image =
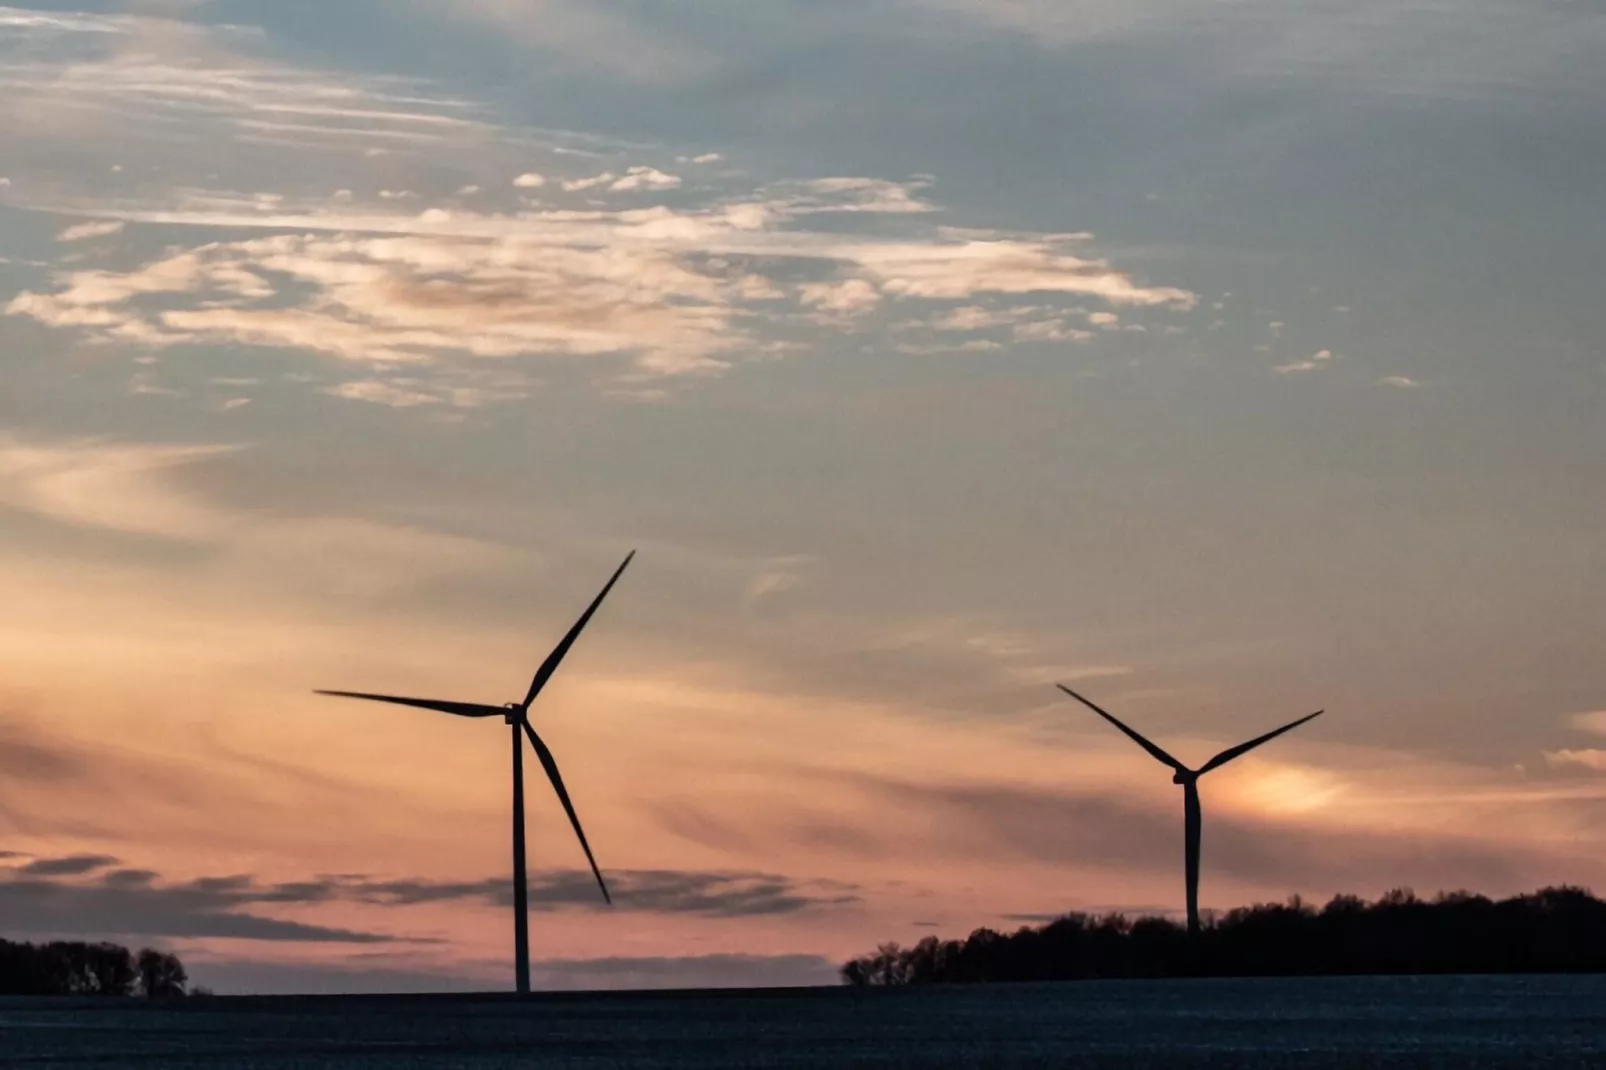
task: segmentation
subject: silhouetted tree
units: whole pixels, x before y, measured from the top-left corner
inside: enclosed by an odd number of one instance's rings
[[[138,976],[133,956],[127,948],[107,943],[89,945],[87,966],[92,982],[92,990],[96,995],[115,996],[126,996],[132,993]]]
[[[1047,924],[1006,935],[980,928],[966,939],[944,941],[932,935],[908,950],[890,943],[841,967],[842,980],[853,986],[1187,976],[1274,976],[1372,973],[1606,972],[1606,903],[1577,887],[1553,887],[1498,902],[1466,891],[1444,892],[1427,902],[1405,888],[1391,890],[1373,904],[1354,896],[1336,896],[1319,910],[1296,895],[1285,902],[1238,908],[1210,918],[1196,939],[1169,918],[1068,914]]]
[[[114,944],[57,941],[46,944],[16,943],[0,940],[0,995],[84,995],[127,996],[132,994],[138,981],[143,992],[183,995],[186,978],[184,968],[176,956],[152,951],[141,952],[139,963],[127,949]],[[156,956],[147,973],[145,955]],[[158,987],[153,991],[149,986],[153,981]]]
[[[185,995],[188,979],[186,970],[176,955],[147,948],[139,952],[137,958],[141,993],[150,998],[181,996]]]

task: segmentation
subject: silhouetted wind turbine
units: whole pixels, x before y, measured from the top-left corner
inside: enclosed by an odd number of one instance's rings
[[[503,717],[512,730],[512,802],[516,983],[520,995],[530,991],[523,767],[522,731],[546,772],[582,846],[606,902],[612,901],[550,749],[529,723],[528,714],[531,705],[636,554],[631,552],[585,611],[537,670],[523,702],[496,706],[365,693],[319,690],[317,694],[377,701],[422,708],[470,718]]]
[[[1199,930],[1197,898],[1198,888],[1202,814],[1197,782],[1200,777],[1257,747],[1321,715],[1321,710],[1246,742],[1222,751],[1196,770],[1191,770],[1159,747],[1094,703],[1060,683],[1060,689],[1104,718],[1158,760],[1174,770],[1173,782],[1182,786],[1185,794],[1185,854],[1187,918],[1189,935],[1196,936]]]

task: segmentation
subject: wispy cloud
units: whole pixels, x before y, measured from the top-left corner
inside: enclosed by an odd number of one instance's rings
[[[1308,359],[1291,362],[1277,366],[1273,370],[1280,374],[1294,374],[1315,371],[1328,366],[1334,359],[1334,355],[1331,350],[1324,349],[1319,351]]]
[[[1568,720],[1573,728],[1596,735],[1606,736],[1606,710],[1598,710],[1572,715]]]
[[[176,470],[227,454],[234,447],[121,444],[91,439],[33,441],[0,434],[0,504],[32,512],[64,523],[110,528],[131,533],[189,539],[217,536],[228,522],[224,516],[184,491],[172,478]]]
[[[796,327],[788,308],[821,314],[819,344],[845,319],[858,319],[890,299],[940,330],[1012,323],[1015,341],[1089,342],[1093,333],[1007,305],[1009,299],[1049,293],[1097,298],[1118,306],[1190,308],[1197,299],[1184,289],[1145,286],[1103,260],[1071,255],[1060,237],[980,236],[918,225],[903,239],[868,241],[805,226],[836,195],[846,211],[907,213],[887,184],[835,181],[800,194],[775,186],[737,194],[703,190],[701,207],[523,211],[512,217],[460,208],[358,209],[348,198],[322,204],[191,196],[175,208],[122,211],[129,222],[279,231],[268,236],[192,244],[125,271],[75,267],[57,273],[53,289],[18,293],[5,311],[95,339],[152,348],[219,343],[310,351],[348,362],[433,366],[458,358],[561,356],[628,358],[637,371],[661,377],[718,371]],[[421,382],[358,383],[334,388],[340,395],[402,406],[458,402]],[[967,301],[993,294],[1004,302],[980,316]],[[795,282],[800,264],[835,278]]]
[[[1083,254],[1090,235],[1009,233],[937,225],[931,179],[836,175],[741,184],[734,171],[672,173],[669,155],[605,144],[603,170],[578,171],[562,135],[498,125],[484,108],[420,82],[303,68],[263,57],[259,32],[140,15],[15,17],[20,40],[0,50],[0,87],[16,91],[0,125],[21,164],[57,156],[63,136],[87,162],[72,183],[30,184],[29,208],[84,216],[60,235],[76,243],[132,226],[129,245],[141,248],[144,226],[183,227],[162,253],[130,267],[66,256],[49,283],[14,294],[4,311],[96,341],[150,349],[210,345],[307,352],[383,368],[317,389],[396,408],[469,407],[528,393],[528,377],[449,383],[441,370],[490,359],[590,358],[603,380],[703,376],[756,356],[830,345],[837,331],[879,331],[873,317],[892,302],[904,317],[940,320],[957,304],[988,296],[1021,342],[1089,340],[1053,311],[1028,322],[1006,307],[1038,294],[1074,295],[1132,308],[1191,308],[1197,297],[1179,287],[1146,285],[1104,259]],[[496,1],[471,5],[463,14],[545,41],[555,25],[592,26],[599,17],[562,4],[543,6],[541,19]],[[477,169],[402,188],[384,161],[388,154],[426,151],[437,158],[448,146]],[[290,146],[301,165],[282,189],[230,189],[280,169],[257,166]],[[124,159],[154,164],[165,174],[204,175],[204,186],[129,177]],[[723,161],[719,152],[685,156],[694,165]],[[59,111],[72,122],[39,119]]]
[[[1561,767],[1580,767],[1606,773],[1606,750],[1589,748],[1590,749],[1567,749],[1543,752],[1546,762],[1552,766]]]
[[[194,479],[204,464],[221,462],[239,451],[236,446],[127,443],[104,439],[20,437],[0,434],[0,505],[63,524],[208,546],[207,568],[233,582],[263,582],[282,588],[290,576],[325,592],[375,596],[443,574],[475,571],[505,560],[505,551],[495,545],[457,535],[339,515],[270,515],[221,503],[199,492]]]
[[[44,15],[5,8],[8,32],[0,43],[0,90],[8,99],[0,121],[27,166],[29,145],[60,144],[81,152],[84,140],[140,156],[187,151],[211,139],[269,148],[294,147],[313,152],[378,153],[435,145],[483,126],[460,102],[427,97],[416,82],[298,68],[256,55],[262,36],[248,27],[213,26],[148,15]]]
[[[613,181],[608,188],[616,192],[653,191],[670,190],[679,188],[683,180],[678,176],[666,173],[650,166],[638,165],[629,168],[626,173]]]
[[[115,235],[123,231],[126,225],[122,220],[98,222],[93,221],[69,226],[58,234],[58,241],[68,243]]]

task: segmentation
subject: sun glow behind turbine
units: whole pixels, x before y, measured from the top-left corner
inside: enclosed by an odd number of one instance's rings
[[[1094,703],[1060,683],[1060,689],[1098,714],[1130,738],[1157,760],[1174,770],[1173,783],[1183,786],[1185,794],[1185,868],[1188,928],[1190,935],[1196,935],[1200,927],[1198,909],[1198,887],[1202,829],[1202,808],[1197,783],[1203,775],[1228,763],[1259,746],[1321,715],[1320,710],[1253,739],[1220,752],[1196,770],[1190,768]]]

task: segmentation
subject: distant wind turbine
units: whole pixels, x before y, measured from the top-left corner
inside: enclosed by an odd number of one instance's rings
[[[1061,684],[1060,689],[1104,718],[1158,760],[1174,770],[1173,783],[1183,786],[1185,795],[1185,836],[1186,896],[1188,929],[1190,936],[1196,936],[1200,929],[1197,904],[1202,820],[1202,813],[1197,782],[1200,777],[1257,747],[1321,715],[1321,710],[1246,742],[1222,751],[1196,770],[1191,770],[1162,749],[1080,694]]]
[[[548,776],[581,844],[605,900],[611,904],[610,896],[550,749],[534,730],[527,717],[531,705],[636,554],[631,552],[585,611],[537,670],[523,702],[497,706],[342,691],[318,690],[316,694],[376,701],[428,709],[469,718],[503,717],[512,730],[512,821],[516,981],[519,994],[530,992],[522,731]]]

